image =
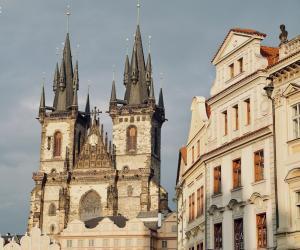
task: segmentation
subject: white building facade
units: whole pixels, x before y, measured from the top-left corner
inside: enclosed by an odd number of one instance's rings
[[[300,37],[288,41],[282,26],[281,45],[277,48],[262,45],[262,41],[267,35],[254,30],[236,28],[229,31],[212,61],[217,73],[211,91],[211,97],[206,100],[202,97],[194,97],[192,107],[192,115],[188,144],[180,150],[178,166],[177,184],[178,218],[178,249],[276,249],[299,249],[300,201],[300,141],[300,98],[299,59]],[[196,217],[191,219],[191,215],[197,210],[190,200],[190,195],[204,182],[204,213],[203,220]],[[268,96],[265,88],[269,83],[273,80],[274,89],[272,95]],[[201,147],[199,156],[195,159],[195,150],[199,138]],[[273,130],[273,113],[275,117],[275,141]],[[194,105],[195,100],[201,100],[202,105]],[[198,119],[194,118],[197,113]],[[272,103],[274,103],[274,113]]]

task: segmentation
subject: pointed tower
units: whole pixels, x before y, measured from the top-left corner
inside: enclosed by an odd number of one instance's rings
[[[35,182],[35,187],[32,192],[31,201],[31,212],[29,217],[28,226],[29,230],[36,225],[41,228],[42,232],[48,234],[55,234],[63,230],[68,221],[70,208],[70,189],[69,191],[70,176],[78,159],[81,150],[82,144],[86,138],[89,125],[89,117],[83,112],[79,112],[78,101],[79,78],[78,65],[78,61],[73,72],[70,39],[67,33],[65,42],[63,54],[60,67],[56,64],[53,83],[54,99],[52,108],[45,105],[45,92],[43,87],[41,95],[39,111],[39,119],[42,129],[40,156],[40,166],[38,171],[32,175]]]
[[[118,191],[122,193],[127,192],[124,188],[137,187],[136,194],[140,198],[132,197],[119,197],[119,213],[131,217],[139,216],[140,213],[159,212],[160,206],[160,170],[161,156],[160,152],[161,144],[161,128],[164,121],[164,109],[160,108],[155,102],[155,94],[154,83],[152,77],[152,65],[150,51],[145,65],[145,61],[140,28],[138,23],[136,30],[132,53],[131,62],[126,55],[124,77],[125,93],[123,101],[116,98],[116,93],[115,84],[113,81],[110,103],[110,110],[109,112],[113,122],[113,140],[116,150],[115,154],[116,168],[122,174],[122,178],[118,183]],[[133,180],[132,177],[135,173],[140,173]]]

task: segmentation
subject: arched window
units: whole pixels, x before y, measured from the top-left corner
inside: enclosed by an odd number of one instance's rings
[[[127,130],[127,150],[130,151],[136,151],[137,145],[137,128],[134,126],[129,126]]]
[[[50,216],[55,216],[56,214],[56,207],[54,203],[51,203],[49,207],[48,214]]]
[[[83,195],[80,201],[79,212],[80,220],[82,221],[86,221],[95,218],[100,217],[102,213],[101,201],[101,197],[98,194],[98,193],[92,190]]]
[[[62,135],[61,132],[56,132],[54,136],[54,157],[58,157],[61,156],[62,139]]]

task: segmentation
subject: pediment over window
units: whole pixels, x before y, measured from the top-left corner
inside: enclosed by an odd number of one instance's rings
[[[300,85],[295,83],[290,83],[283,92],[283,94],[282,95],[287,98],[292,95],[300,92]]]
[[[293,182],[294,181],[300,181],[300,168],[295,168],[291,170],[290,170],[287,175],[285,179],[286,182],[289,183]]]
[[[262,40],[266,35],[260,32],[250,29],[232,28],[228,33],[216,54],[215,55],[212,61],[214,65],[221,60],[234,51],[238,49],[248,42],[254,38]]]

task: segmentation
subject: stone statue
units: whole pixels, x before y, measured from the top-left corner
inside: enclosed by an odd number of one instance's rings
[[[288,42],[288,31],[286,31],[285,26],[286,25],[282,24],[280,26],[281,34],[279,36],[280,42],[281,40],[280,45],[281,45]]]

